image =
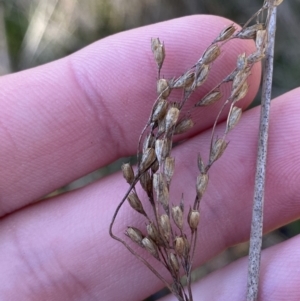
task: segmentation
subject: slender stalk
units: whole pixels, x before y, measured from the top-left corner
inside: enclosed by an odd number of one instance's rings
[[[247,301],[253,301],[257,300],[259,279],[261,252],[262,241],[263,219],[264,193],[265,182],[266,166],[267,152],[268,136],[269,118],[271,94],[272,85],[273,63],[274,48],[276,25],[276,7],[271,5],[270,5],[268,9],[267,27],[268,41],[267,39],[266,57],[264,65],[264,71],[261,102],[261,110],[260,125],[258,145],[257,165],[256,170],[254,194],[250,241],[247,286]]]

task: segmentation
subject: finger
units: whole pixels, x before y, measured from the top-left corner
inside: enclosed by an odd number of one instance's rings
[[[300,264],[300,257],[299,252],[295,251],[299,249],[300,245],[300,235],[289,240],[267,249],[262,252],[259,292],[258,295],[258,300],[263,301],[279,301],[284,300],[297,301],[300,297],[299,285],[300,277],[299,271],[296,267]],[[243,258],[229,265],[224,268],[213,273],[199,282],[193,285],[193,293],[194,300],[211,300],[226,301],[245,300],[246,296],[247,278],[247,272],[248,258]],[[172,295],[159,300],[163,301],[177,300]]]
[[[107,300],[141,300],[161,287],[162,283],[121,245],[109,237],[108,228],[115,208],[127,189],[127,185],[120,174],[106,178],[83,189],[28,207],[5,218],[0,224],[0,240],[3,246],[0,251],[0,264],[3,272],[0,276],[0,281],[3,285],[2,296],[26,296],[25,300],[35,300],[37,295],[39,300],[72,300],[75,293],[85,298]],[[256,158],[258,108],[246,112],[237,128],[232,133],[227,150],[218,162],[212,168],[208,190],[201,204],[201,217],[196,251],[195,266],[203,263],[230,246],[249,239],[254,169]],[[299,128],[300,89],[291,92],[272,102],[267,181],[265,197],[265,216],[264,231],[269,231],[299,217],[300,213],[299,190],[299,179],[300,175],[298,154],[299,142],[297,128]],[[178,205],[183,192],[186,209],[194,198],[194,185],[197,174],[196,159],[198,150],[204,155],[210,140],[210,133],[206,132],[192,139],[174,149],[174,156],[177,153],[175,178],[171,184],[172,202]],[[126,204],[118,217],[114,232],[126,239],[123,233],[127,226],[137,226],[145,233],[145,221]],[[137,246],[135,249],[145,255],[154,267],[161,269],[158,263]],[[224,130],[221,124],[218,129],[219,133]],[[16,288],[15,283],[21,284]]]
[[[122,33],[102,40],[64,59],[36,68],[1,78],[0,115],[1,125],[0,130],[1,148],[0,179],[0,215],[11,212],[80,177],[123,156],[135,153],[138,137],[147,120],[156,96],[155,88],[156,68],[149,45],[151,37],[158,36],[165,42],[167,49],[166,61],[162,73],[167,77],[178,76],[194,64],[205,49],[217,35],[230,21],[222,18],[210,16],[192,16],[153,25]],[[225,45],[221,57],[213,66],[210,78],[198,96],[203,95],[234,68],[237,55],[245,51],[250,52],[254,50],[253,41],[243,41],[233,40],[230,45]],[[213,108],[201,110],[195,114],[196,125],[194,133],[211,126],[219,106]],[[252,100],[258,86],[259,78],[259,67],[253,69],[250,81],[250,90],[242,105],[246,106]],[[224,87],[225,94],[230,87]]]

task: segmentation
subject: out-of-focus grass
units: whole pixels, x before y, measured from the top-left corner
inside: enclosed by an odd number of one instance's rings
[[[0,28],[0,66],[1,74],[14,72],[49,62],[65,56],[101,38],[117,32],[157,22],[192,14],[215,14],[231,19],[241,25],[262,5],[263,0],[246,0],[242,1],[234,0],[141,0],[88,0],[84,1],[64,0],[3,0],[0,4]],[[277,38],[275,52],[275,68],[273,86],[273,96],[279,95],[292,89],[299,85],[300,64],[300,37],[298,29],[300,25],[300,19],[297,13],[300,9],[300,1],[284,1],[278,11]],[[245,245],[241,245],[227,251],[197,271],[195,278],[202,277],[213,270],[222,266],[247,253]],[[119,169],[122,162],[135,159],[125,158],[109,166],[103,168],[56,191],[52,195],[83,186]],[[300,232],[300,222],[295,222],[271,234],[273,242],[265,245],[270,245]]]

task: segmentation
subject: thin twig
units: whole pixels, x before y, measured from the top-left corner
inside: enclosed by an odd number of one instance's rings
[[[256,170],[254,195],[250,242],[248,271],[247,290],[247,301],[257,301],[259,277],[262,241],[263,219],[264,191],[265,183],[268,135],[269,119],[270,105],[272,84],[273,64],[274,47],[276,26],[276,6],[270,5],[268,10],[267,27],[267,32],[268,38],[267,42],[266,55],[264,66],[264,71],[261,102],[261,110],[260,125],[258,145],[257,165]]]

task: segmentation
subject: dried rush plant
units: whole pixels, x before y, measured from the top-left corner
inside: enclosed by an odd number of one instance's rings
[[[191,280],[191,274],[197,239],[198,226],[200,217],[200,202],[208,185],[210,168],[222,155],[227,147],[226,136],[238,122],[242,114],[242,110],[235,104],[248,93],[248,85],[247,81],[253,66],[264,58],[268,38],[266,29],[269,21],[269,14],[264,18],[264,12],[282,2],[273,0],[265,2],[261,9],[253,15],[241,30],[237,30],[233,24],[223,29],[195,64],[181,76],[168,80],[160,77],[160,73],[165,57],[165,45],[157,38],[151,39],[151,47],[158,69],[157,92],[158,96],[151,111],[149,119],[141,134],[138,145],[138,160],[136,172],[129,164],[123,164],[122,169],[124,178],[130,186],[115,212],[109,230],[111,237],[120,242],[138,259],[146,265],[166,286],[180,301],[192,301]],[[192,109],[210,105],[225,98],[224,102],[217,116],[212,129],[208,160],[206,164],[199,154],[198,159],[198,165],[199,173],[196,179],[195,199],[186,213],[184,196],[182,194],[180,204],[174,205],[170,203],[169,193],[171,188],[171,182],[175,167],[175,159],[172,155],[173,136],[184,133],[193,128],[193,122],[189,114],[184,115],[182,111],[191,95],[207,80],[213,63],[217,60],[221,52],[221,47],[233,39],[255,39],[256,51],[247,56],[244,52],[237,56],[236,65],[231,72],[208,93],[194,105]],[[144,229],[139,229],[133,226],[128,226],[125,233],[129,240],[116,236],[113,232],[113,226],[120,209],[127,199],[133,210],[145,218],[146,225]],[[222,137],[215,137],[215,128],[221,113],[227,105],[229,109],[226,126]],[[142,249],[150,253],[169,273],[172,279],[172,284],[149,262]],[[146,211],[141,198],[137,192],[138,182],[147,196],[145,201],[150,205],[151,210]],[[171,100],[171,91],[178,88],[183,91],[181,100],[177,102]],[[231,82],[231,91],[229,96],[222,95],[220,88],[223,84]],[[137,245],[141,248],[141,253],[132,247],[130,241]],[[182,276],[186,278],[186,290],[181,282]]]

